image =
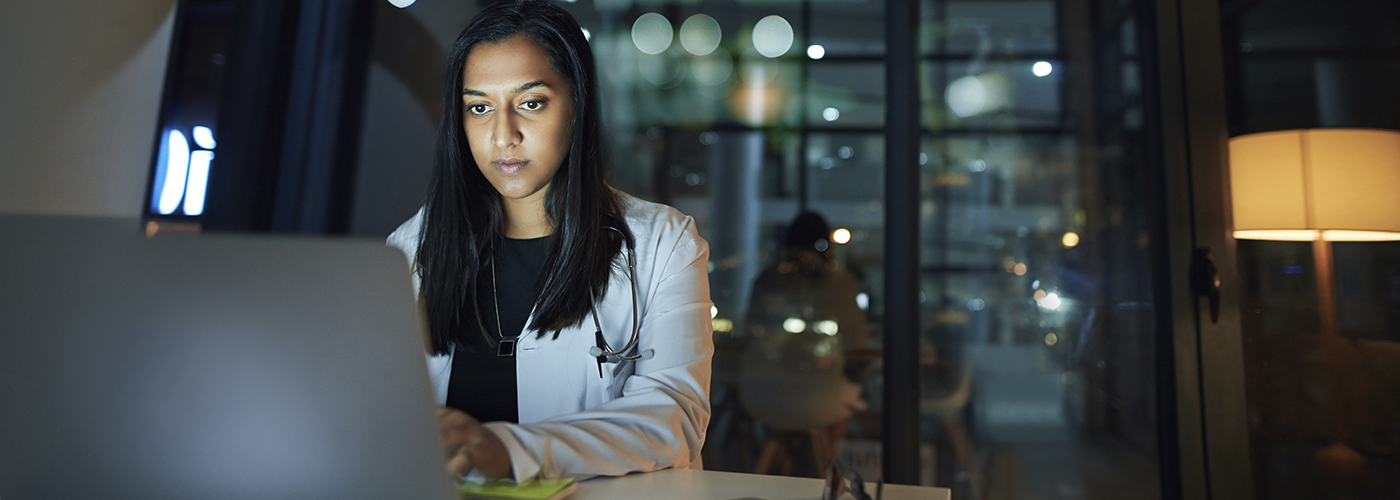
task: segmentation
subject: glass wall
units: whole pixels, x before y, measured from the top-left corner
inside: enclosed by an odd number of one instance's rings
[[[966,498],[1159,498],[1156,340],[1150,266],[1149,198],[1149,143],[1139,33],[1149,2],[1041,0],[994,2],[925,0],[920,44],[925,66],[922,230],[923,407],[923,441],[935,450],[927,475]]]
[[[614,186],[639,197],[666,203],[695,218],[710,247],[716,347],[712,422],[704,456],[707,469],[814,476],[828,456],[872,481],[880,476],[884,257],[884,121],[889,106],[918,106],[923,117],[921,206],[921,481],[953,488],[955,498],[1158,498],[1157,360],[1148,230],[1148,141],[1139,30],[1150,2],[1082,0],[922,1],[920,12],[920,103],[889,103],[885,97],[884,3],[879,1],[676,1],[583,0],[561,4],[583,22],[598,57],[609,146],[615,161]],[[818,213],[824,224],[798,214]]]

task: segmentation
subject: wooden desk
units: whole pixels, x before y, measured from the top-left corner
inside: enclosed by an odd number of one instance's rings
[[[682,469],[673,469],[613,478],[599,478],[581,482],[571,500],[619,500],[642,499],[713,500],[819,500],[825,483],[821,479],[803,478]],[[950,500],[950,489],[901,485],[885,485],[883,500]],[[866,489],[873,496],[875,492],[875,483],[869,483]],[[842,499],[853,498],[847,494]]]

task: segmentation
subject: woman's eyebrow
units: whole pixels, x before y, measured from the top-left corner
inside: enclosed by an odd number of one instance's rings
[[[511,91],[512,94],[517,94],[532,89],[541,87],[550,88],[548,84],[541,80],[536,80],[522,85]],[[464,88],[461,93],[465,96],[487,97],[486,93],[481,91],[468,88]]]

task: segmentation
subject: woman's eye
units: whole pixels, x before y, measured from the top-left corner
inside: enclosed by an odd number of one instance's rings
[[[544,102],[539,100],[531,100],[533,101],[528,101],[522,104],[520,108],[531,111],[537,111],[544,106]]]
[[[490,110],[489,106],[482,104],[474,104],[468,106],[468,110],[471,114],[476,115],[481,115],[486,113]]]

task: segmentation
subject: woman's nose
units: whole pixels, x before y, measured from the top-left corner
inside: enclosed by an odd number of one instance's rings
[[[506,112],[498,114],[493,122],[492,139],[493,145],[499,148],[505,148],[519,144],[522,137],[517,122],[516,118],[513,113]]]

